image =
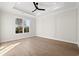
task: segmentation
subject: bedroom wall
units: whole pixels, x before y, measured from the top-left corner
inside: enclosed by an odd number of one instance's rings
[[[78,18],[77,23],[77,27],[78,25],[77,32],[78,30],[77,35],[77,40],[78,38],[77,42],[79,47],[79,7],[77,10],[77,20]]]
[[[1,41],[1,18],[0,20],[0,43]],[[0,16],[1,16],[1,15],[0,14]]]
[[[79,9],[77,10],[75,9],[69,9],[67,10],[55,13],[53,13],[46,15],[46,14],[43,16],[41,16],[41,15],[35,18],[21,15],[15,14],[4,12],[0,12],[0,31],[1,29],[0,34],[0,41],[3,42],[14,40],[21,39],[21,38],[25,38],[37,35],[37,36],[41,36],[42,37],[54,39],[58,40],[63,41],[74,43],[78,42],[79,45],[79,39],[78,35],[79,37],[79,16],[78,19],[78,29],[76,29],[76,24],[77,26],[76,21],[76,15],[79,15]],[[29,33],[15,34],[15,20],[18,16],[19,17],[26,19],[30,19],[31,20],[31,24],[30,31]],[[78,30],[78,33],[75,31]],[[76,14],[77,12],[78,11],[78,14]],[[78,38],[78,39],[77,41],[77,36]]]
[[[76,21],[77,23],[76,14],[76,8],[72,8],[74,9],[61,10],[61,11],[62,12],[58,11],[55,13],[56,12],[48,13],[48,15],[44,14],[46,15],[41,16],[41,15],[36,18],[36,23],[37,27],[36,25],[37,32],[36,30],[37,36],[48,38],[57,40],[62,41],[74,43],[77,43],[77,34],[76,29],[77,31],[77,26]]]
[[[1,29],[1,36],[0,34],[1,38],[1,42],[4,42],[14,40],[25,38],[33,36],[35,36],[35,24],[36,26],[35,22],[35,18],[33,17],[26,16],[15,14],[10,13],[6,12],[1,12],[0,14],[1,16],[0,17],[1,23],[1,27],[0,25]],[[31,21],[30,26],[30,32],[28,33],[16,34],[15,31],[15,19],[18,18],[29,19]]]

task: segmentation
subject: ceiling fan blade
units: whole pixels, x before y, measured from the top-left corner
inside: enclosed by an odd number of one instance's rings
[[[37,10],[39,8],[37,7],[35,2],[33,2],[34,5]]]
[[[38,10],[42,10],[45,11],[45,9],[39,9],[38,7]]]
[[[37,10],[36,8],[34,11],[31,12],[33,12]]]

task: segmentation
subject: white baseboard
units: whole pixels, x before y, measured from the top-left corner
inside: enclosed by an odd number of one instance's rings
[[[49,37],[37,35],[37,36],[50,39],[61,41],[70,43],[77,44],[76,42],[73,42],[61,39],[52,37]]]
[[[22,38],[11,38],[12,39],[2,40],[0,41],[0,43],[3,43],[3,42],[15,41],[16,40],[32,37],[34,36],[22,37]],[[35,35],[34,35],[35,36]]]
[[[50,39],[61,41],[70,43],[77,44],[76,42],[73,42],[65,40],[52,37],[41,36],[39,35],[33,35],[36,36],[37,36]],[[15,39],[11,40],[13,39],[10,39],[6,40],[2,40],[1,43],[4,42],[11,41],[18,40],[20,39]],[[32,36],[28,36],[30,37],[34,37]],[[24,37],[24,38],[28,38],[28,37]],[[23,38],[19,38],[22,39],[23,39]],[[79,48],[79,43],[78,46]]]

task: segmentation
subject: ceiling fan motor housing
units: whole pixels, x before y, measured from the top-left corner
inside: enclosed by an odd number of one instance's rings
[[[35,4],[38,5],[38,3]]]

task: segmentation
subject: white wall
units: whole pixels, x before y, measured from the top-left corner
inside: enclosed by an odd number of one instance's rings
[[[77,34],[77,40],[78,38],[77,42],[79,47],[79,7],[77,10],[78,15],[77,13],[77,20],[78,18],[77,23],[78,28],[77,31],[78,31]]]
[[[1,17],[0,19],[0,43],[1,41]],[[0,16],[1,16],[1,15],[0,14]]]
[[[68,42],[75,43],[76,43],[77,39],[76,35],[77,37],[76,29],[77,31],[76,22],[76,9],[69,9],[64,11],[63,9],[60,13],[59,11],[55,13],[54,11],[54,13],[52,12],[51,14],[40,16],[38,16],[36,20],[36,23],[37,27],[36,25],[37,32],[36,30],[37,36],[41,36],[42,37],[54,39]]]
[[[8,13],[6,12],[1,12],[0,14],[1,16],[0,17],[1,23],[1,27],[0,25],[1,29],[1,42],[4,42],[18,39],[25,38],[32,36],[35,36],[35,24],[36,26],[35,22],[35,18],[21,15]],[[31,20],[30,31],[29,33],[16,34],[15,31],[15,19],[19,17],[24,19],[28,19]]]
[[[78,44],[79,44],[79,38],[78,36],[78,40],[77,39],[76,35],[77,37],[76,29],[77,31],[76,27],[77,23],[76,25],[76,11],[77,13],[76,9],[68,9],[70,10],[66,10],[61,12],[52,13],[47,15],[37,17],[35,21],[35,18],[26,16],[13,14],[9,13],[5,12],[7,13],[3,12],[0,12],[0,31],[1,29],[0,33],[1,35],[0,36],[0,40],[3,42],[14,40],[18,39],[25,38],[32,36],[36,36],[34,35],[37,34],[37,36],[41,36],[42,37],[54,39],[64,41],[75,43],[77,42],[75,41],[78,41]],[[21,17],[25,19],[30,19],[31,20],[31,24],[30,31],[29,33],[17,34],[15,34],[15,20],[17,17]],[[79,26],[78,27],[78,34],[79,36]],[[78,16],[79,14],[79,8],[78,10]],[[79,19],[78,17],[78,21],[79,22]],[[79,23],[78,23],[78,26],[79,24]]]

